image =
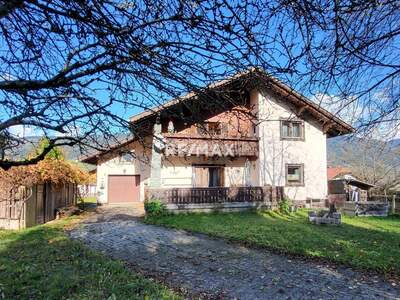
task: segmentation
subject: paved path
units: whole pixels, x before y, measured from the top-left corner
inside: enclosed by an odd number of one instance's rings
[[[376,276],[366,276],[349,268],[328,266],[321,264],[290,258],[263,250],[251,249],[202,235],[143,224],[126,214],[127,219],[117,220],[110,215],[104,217],[100,223],[95,220],[74,229],[70,234],[72,238],[81,240],[90,247],[104,252],[112,257],[124,260],[146,274],[152,275],[162,279],[169,285],[186,289],[192,294],[200,294],[204,293],[215,298],[236,299],[400,299],[400,285],[393,285]]]

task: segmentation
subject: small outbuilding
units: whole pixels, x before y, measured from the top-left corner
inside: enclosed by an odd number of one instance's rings
[[[342,167],[337,168],[328,168],[328,195],[329,201],[335,203],[338,207],[342,206],[345,201],[362,202],[369,200],[369,190],[375,186],[367,182],[361,180],[352,175],[350,169]]]
[[[342,172],[327,171],[331,176],[328,181],[328,188],[329,196],[328,194],[329,203],[333,204],[343,212],[348,215],[363,216],[387,216],[389,211],[389,203],[386,201],[372,201],[369,191],[374,185],[356,178],[348,171],[343,172],[343,168],[341,168]]]

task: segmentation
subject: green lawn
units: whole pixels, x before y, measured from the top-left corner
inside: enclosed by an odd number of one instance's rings
[[[86,203],[97,203],[97,201],[96,197],[86,197],[82,199],[84,200],[83,201]]]
[[[0,299],[7,299],[181,299],[170,291],[161,285],[143,277],[125,268],[121,262],[107,258],[101,254],[89,250],[80,243],[69,240],[64,232],[64,226],[69,226],[75,219],[69,218],[49,225],[37,226],[29,229],[18,231],[0,231]]]
[[[97,201],[96,197],[84,197],[80,200],[78,200],[78,207],[86,211],[91,211],[96,209],[97,205]]]
[[[85,197],[82,199],[84,203],[90,203],[97,204],[97,200],[96,197]]]
[[[356,267],[376,270],[380,272],[400,274],[400,216],[393,216],[385,218],[373,217],[344,217],[342,226],[316,226],[308,223],[306,211],[301,211],[288,216],[273,212],[216,213],[212,214],[184,214],[153,218],[147,218],[146,222],[175,228],[204,233],[251,245],[265,247],[280,252],[327,259],[331,261],[342,263]]]

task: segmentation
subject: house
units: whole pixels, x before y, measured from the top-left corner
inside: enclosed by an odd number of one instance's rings
[[[389,191],[391,194],[400,195],[400,179],[396,180],[394,184],[389,189]]]
[[[104,152],[85,157],[82,161],[97,165],[97,178],[98,204],[109,204],[141,202],[152,195],[179,204],[213,202],[245,202],[262,200],[266,193],[280,197],[284,194],[298,203],[302,203],[307,199],[327,199],[327,168],[326,138],[352,133],[354,128],[276,79],[257,69],[251,69],[215,83],[200,91],[194,92],[132,117],[129,121],[136,132],[135,137]]]
[[[88,181],[83,184],[79,184],[78,187],[78,192],[80,196],[81,197],[85,198],[86,197],[96,197],[97,193],[96,191],[97,187],[96,178],[96,168],[92,168],[84,166],[88,169],[89,176],[90,176]]]

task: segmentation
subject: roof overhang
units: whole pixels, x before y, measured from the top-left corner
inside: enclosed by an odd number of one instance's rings
[[[194,101],[201,98],[200,96],[215,91],[221,91],[235,85],[238,85],[243,88],[254,89],[265,89],[274,93],[282,99],[291,103],[297,108],[296,115],[301,115],[307,113],[311,115],[317,121],[321,124],[324,132],[330,137],[347,134],[354,132],[354,128],[342,120],[282,82],[258,68],[251,68],[243,72],[238,73],[226,79],[215,82],[196,92],[191,92],[181,97],[169,101],[163,104],[133,116],[130,119],[132,126],[143,124],[147,122],[154,122],[158,116],[164,112],[167,112],[175,107],[183,104],[187,101]],[[96,164],[101,155],[114,151],[122,147],[135,140],[133,137],[131,140],[111,146],[107,151],[101,152],[81,158],[81,162]]]
[[[247,86],[250,88],[266,89],[273,92],[278,96],[291,103],[299,109],[295,112],[299,115],[306,113],[311,115],[321,124],[325,133],[330,137],[338,136],[351,133],[355,131],[353,127],[347,123],[293,89],[276,78],[257,68],[250,68],[244,72],[238,73],[224,80],[218,81],[204,88],[201,92],[205,94],[214,90],[220,90],[239,82],[245,83],[240,86]],[[199,92],[190,92],[184,96],[174,99],[154,108],[131,117],[130,120],[133,124],[145,121],[147,119],[155,118],[159,114],[187,101],[199,98]]]
[[[97,164],[100,157],[106,154],[111,153],[120,149],[128,145],[134,141],[136,139],[132,137],[120,142],[117,142],[109,147],[110,148],[103,151],[97,151],[96,153],[83,156],[80,159],[81,162],[91,164]]]
[[[342,181],[346,183],[347,184],[358,187],[362,189],[366,189],[367,190],[376,186],[372,184],[358,179],[352,176],[348,177],[335,178],[328,181]]]

